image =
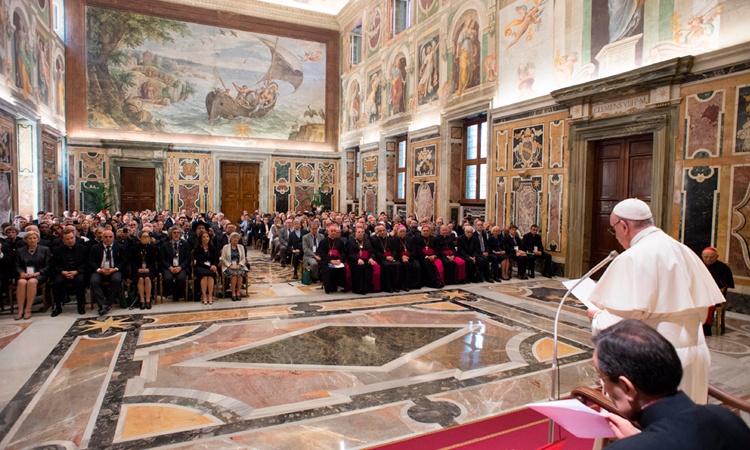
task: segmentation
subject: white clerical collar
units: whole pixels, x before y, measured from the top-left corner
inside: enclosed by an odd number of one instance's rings
[[[631,248],[633,246],[644,237],[649,234],[659,229],[653,225],[642,230],[638,233],[631,239],[630,244]]]

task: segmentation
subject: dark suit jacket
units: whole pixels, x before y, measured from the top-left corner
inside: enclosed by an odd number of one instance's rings
[[[219,267],[219,263],[221,251],[222,250],[215,247],[209,247],[208,255],[205,254],[201,247],[192,249],[192,254],[195,261],[195,266],[199,266],[203,267],[208,268],[212,265]],[[210,263],[209,266],[204,265],[207,260]]]
[[[132,275],[136,274],[138,269],[142,269],[142,262],[146,261],[146,268],[153,273],[157,271],[158,255],[158,251],[156,246],[150,243],[145,246],[139,242],[131,246],[129,257]],[[143,254],[145,248],[145,259]]]
[[[84,245],[74,244],[72,249],[75,253],[74,257],[75,261],[75,266],[74,270],[81,274],[86,275],[88,270],[89,254],[88,248]],[[65,257],[65,252],[68,248],[64,245],[61,247],[57,247],[52,256],[52,267],[55,274],[58,274],[63,271],[72,269],[65,269],[64,265]]]
[[[129,254],[127,249],[115,241],[112,245],[112,255],[114,264],[119,272],[123,273],[123,276],[127,276],[129,267]],[[104,243],[100,243],[93,246],[89,254],[89,273],[95,273],[101,266],[104,255]]]
[[[608,449],[617,450],[694,450],[702,449],[723,450],[735,450],[747,449],[750,438],[750,430],[743,420],[727,409],[717,405],[696,405],[683,391],[673,396],[663,398],[644,409],[636,419],[644,427],[641,433],[609,444]]]
[[[49,276],[51,267],[50,268],[51,254],[49,248],[41,245],[37,245],[35,260],[36,261],[33,265],[34,258],[29,252],[27,247],[21,247],[16,250],[15,255],[15,269],[16,275],[26,271],[26,266],[34,266],[36,272],[40,273],[40,276]]]
[[[479,249],[479,242],[473,234],[471,239],[467,239],[466,235],[461,235],[457,240],[457,256],[465,260],[471,257],[481,256],[481,253]]]
[[[472,237],[473,238],[477,240],[477,247],[481,255],[481,248],[478,241],[482,240],[484,247],[484,252],[490,253],[489,252],[489,238],[485,231],[481,231],[483,232],[475,232]]]
[[[344,262],[347,260],[347,255],[345,243],[341,238],[336,239],[334,245],[329,238],[325,238],[320,244],[318,248],[318,255],[320,256],[322,264],[326,264],[333,260],[338,259]],[[339,256],[333,256],[329,255],[330,250],[333,250],[334,248],[339,251]]]
[[[544,252],[544,248],[541,237],[541,236],[538,232],[536,236],[533,236],[530,232],[523,236],[521,249],[529,253],[533,254],[534,248],[536,246],[538,251]]]
[[[300,237],[297,237],[296,230],[292,230],[289,235],[289,251],[294,250],[298,250],[303,251],[303,247],[302,238],[310,232],[303,229],[300,229]]]
[[[509,254],[514,255],[516,254],[515,246],[517,246],[519,250],[523,250],[523,245],[522,240],[517,237],[514,238],[512,235],[504,235],[503,238],[505,245],[505,249]]]
[[[162,243],[160,249],[160,254],[161,268],[166,269],[172,266],[172,261],[174,257],[174,250],[172,241],[171,239]],[[189,246],[186,241],[179,239],[178,242],[178,258],[179,266],[184,270],[188,270],[191,264],[190,251]]]
[[[346,248],[348,256],[348,261],[350,266],[358,264],[358,261],[360,258],[359,254],[360,250],[359,245],[354,237],[351,237],[346,244]],[[372,246],[372,242],[365,236],[362,241],[363,251],[367,251],[369,255],[365,262],[370,258],[375,259],[375,255]]]

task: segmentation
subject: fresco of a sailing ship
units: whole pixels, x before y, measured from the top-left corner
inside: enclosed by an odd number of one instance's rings
[[[274,139],[325,142],[325,113],[311,115],[309,110],[325,112],[326,48],[322,43],[241,31],[153,17],[146,19],[138,14],[87,6],[87,107],[89,128],[218,136],[230,139]]]

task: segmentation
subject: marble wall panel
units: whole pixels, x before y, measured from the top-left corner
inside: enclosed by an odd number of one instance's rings
[[[201,176],[201,164],[198,158],[185,157],[185,158],[177,158],[177,177],[178,181],[182,181],[195,182],[200,180]]]
[[[372,183],[378,181],[378,174],[379,170],[378,165],[378,155],[375,153],[373,154],[362,155],[361,167],[362,175],[362,183]]]
[[[413,206],[412,210],[416,215],[418,220],[422,220],[424,218],[428,218],[429,220],[433,220],[436,208],[435,202],[436,190],[436,181],[426,181],[424,182],[417,182],[413,184]]]
[[[396,169],[396,157],[395,153],[390,153],[386,155],[386,202],[391,202],[395,201],[396,191],[396,177],[395,173]]]
[[[399,215],[405,218],[406,216],[406,206],[404,205],[395,205],[395,214]]]
[[[367,213],[377,214],[378,194],[378,185],[368,185],[363,187],[362,198],[362,212]]]
[[[175,181],[175,159],[177,159],[173,156],[171,156],[167,158],[167,179],[170,183]]]
[[[508,130],[504,129],[496,132],[496,137],[495,141],[496,149],[496,170],[499,171],[507,170],[508,148]]]
[[[273,187],[273,196],[274,200],[273,205],[274,211],[290,211],[290,206],[291,188],[286,185],[277,185]]]
[[[76,205],[75,198],[76,200],[76,180],[75,169],[76,153],[70,152],[72,153],[68,153],[68,171],[67,175],[68,193],[68,209],[75,209]],[[80,159],[80,153],[79,156]]]
[[[13,210],[13,171],[0,171],[0,223],[11,220],[11,214]]]
[[[178,184],[177,210],[185,209],[188,214],[201,211],[200,202],[202,191],[201,193],[200,185],[194,184]]]
[[[454,139],[462,139],[463,135],[463,127],[451,127],[451,138]]]
[[[554,252],[560,252],[562,248],[563,209],[564,174],[548,174],[548,191],[546,235],[544,241],[546,250]]]
[[[12,165],[13,158],[12,157],[14,145],[13,145],[15,138],[13,122],[7,122],[3,119],[0,123],[0,164],[7,165]]]
[[[725,90],[711,91],[689,96],[685,100],[686,106],[684,140],[684,158],[689,159],[707,157],[716,157],[721,156],[724,118],[724,110]]]
[[[279,183],[287,183],[291,181],[291,162],[286,161],[274,161],[274,182]]]
[[[513,143],[512,160],[512,169],[543,168],[544,132],[544,124],[535,125],[517,128],[513,129],[512,134]]]
[[[43,193],[43,209],[46,211],[55,211],[55,207],[56,193],[55,189],[57,182],[57,180],[49,178],[44,178]]]
[[[683,178],[682,193],[680,239],[684,244],[700,255],[703,249],[708,246],[716,247],[716,234],[718,222],[719,192],[720,166],[697,166],[683,169]]]
[[[486,220],[486,212],[485,208],[479,207],[462,207],[461,217],[466,217],[471,216],[472,220],[477,219],[484,221]]]
[[[437,144],[429,144],[431,145],[413,147],[412,151],[414,168],[413,176],[417,178],[422,177],[428,177],[435,176],[437,172]]]
[[[735,121],[734,119],[735,127],[733,141],[733,153],[750,153],[750,85],[737,86]]]
[[[462,198],[462,153],[463,144],[458,142],[451,142],[451,158],[450,181],[450,202],[460,202]]]
[[[310,198],[311,198],[315,191],[315,186],[294,186],[294,201],[295,211],[309,211],[311,208]]]
[[[42,155],[43,163],[42,172],[43,176],[52,178],[57,177],[57,148],[56,141],[42,140]],[[52,209],[48,211],[55,211]]]
[[[523,235],[530,231],[531,224],[539,224],[542,218],[543,186],[543,176],[533,176],[528,178],[512,177],[511,200],[511,222],[518,226],[519,232]]]
[[[332,185],[336,184],[336,171],[335,169],[336,165],[334,162],[326,163],[322,162],[318,162],[318,183],[321,184]]]
[[[78,208],[82,211],[89,213],[94,213],[98,212],[91,209],[91,199],[89,193],[89,189],[94,188],[101,183],[101,181],[91,180],[84,180],[78,183],[79,188],[77,191],[79,198]]]
[[[79,178],[106,178],[106,161],[107,159],[106,154],[93,152],[78,152],[79,164]]]
[[[202,163],[202,170],[203,178],[202,176],[203,181],[207,183],[211,181],[210,176],[211,172],[210,167],[211,163],[209,158],[203,158]]]
[[[548,168],[560,168],[564,167],[564,136],[565,124],[564,120],[558,120],[549,122],[549,139],[548,146],[549,150],[548,159]]]
[[[502,176],[496,177],[495,188],[495,217],[496,225],[503,229],[506,225],[507,207],[506,203],[507,195],[507,177]]]
[[[347,185],[346,196],[347,200],[354,200],[356,195],[355,196],[356,182],[356,169],[354,161],[347,161],[346,165],[347,169]]]
[[[726,259],[735,277],[750,279],[750,165],[734,165],[731,169],[731,190],[728,244]]]
[[[316,173],[315,168],[315,163],[309,162],[296,162],[295,167],[295,183],[315,183],[315,177]]]

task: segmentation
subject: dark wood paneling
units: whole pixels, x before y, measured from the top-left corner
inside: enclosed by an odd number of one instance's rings
[[[340,77],[339,71],[340,47],[338,31],[276,21],[223,11],[213,10],[153,0],[67,0],[65,5],[66,27],[66,126],[68,137],[90,137],[161,142],[178,142],[226,145],[226,138],[206,136],[163,133],[129,132],[87,128],[86,89],[86,37],[85,6],[92,6],[150,15],[165,18],[256,33],[320,42],[326,45],[326,117],[332,119],[326,121],[326,143],[261,139],[256,140],[256,147],[296,150],[304,149],[315,150],[338,150],[339,89]]]
[[[243,211],[253,212],[259,208],[259,165],[247,163],[221,162],[221,191],[222,195],[221,210],[230,221],[235,222],[240,219]]]
[[[595,264],[606,257],[610,251],[615,250],[619,252],[625,251],[615,237],[607,231],[610,227],[610,216],[615,205],[620,201],[627,198],[638,198],[650,204],[651,196],[653,157],[653,135],[648,135],[637,136],[595,142],[594,193],[591,240],[591,265]],[[604,271],[600,271],[591,278],[598,279]]]
[[[155,182],[156,176],[154,168],[144,168],[120,167],[120,174],[121,196],[121,211],[142,211],[148,209],[155,210],[156,188]]]

